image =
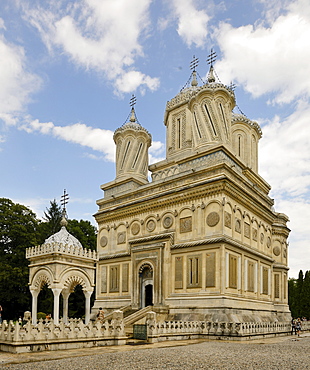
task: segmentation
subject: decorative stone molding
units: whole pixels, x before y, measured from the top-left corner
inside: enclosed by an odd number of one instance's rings
[[[268,235],[266,244],[269,249],[271,245],[271,239]]]
[[[180,233],[191,232],[192,230],[192,218],[190,215],[189,217],[185,217],[180,219]]]
[[[225,227],[227,227],[231,229],[232,228],[231,223],[231,214],[229,212],[225,211],[224,214],[224,223]]]
[[[137,235],[140,231],[140,226],[136,221],[131,227],[131,232],[133,235]]]
[[[166,216],[163,220],[163,226],[165,229],[169,229],[173,224],[173,218],[170,216]]]
[[[100,246],[104,248],[105,247],[107,246],[108,242],[108,240],[106,236],[102,236],[100,239]]]
[[[148,221],[146,225],[146,229],[150,232],[154,231],[156,227],[156,222],[152,219]]]
[[[207,216],[207,220],[206,221],[208,226],[212,227],[216,226],[219,222],[220,221],[220,217],[218,213],[216,212],[212,212]]]
[[[126,232],[119,232],[117,235],[117,244],[122,244],[126,243]]]

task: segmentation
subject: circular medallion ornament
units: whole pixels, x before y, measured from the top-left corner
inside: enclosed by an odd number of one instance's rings
[[[108,243],[108,241],[107,237],[103,236],[100,238],[100,245],[101,247],[105,247]]]
[[[173,222],[173,220],[171,216],[166,216],[163,220],[163,224],[164,228],[168,229],[169,228],[172,226]]]
[[[279,247],[277,246],[276,245],[273,249],[273,252],[275,256],[279,256],[281,251]]]
[[[207,217],[207,225],[211,227],[216,226],[218,223],[220,219],[220,218],[219,214],[216,212],[211,212]]]
[[[149,220],[146,225],[147,230],[150,231],[150,232],[155,230],[156,224],[154,220]]]
[[[262,232],[260,235],[260,239],[261,245],[264,241],[264,235]]]
[[[126,242],[126,233],[124,232],[119,232],[117,236],[117,238],[118,244],[122,244]]]
[[[269,237],[267,237],[267,247],[270,248],[271,244],[271,238]]]
[[[137,235],[140,231],[140,225],[138,223],[134,223],[131,228],[131,232],[133,235]]]

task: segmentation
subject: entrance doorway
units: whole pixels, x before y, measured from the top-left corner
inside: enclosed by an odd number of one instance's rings
[[[153,285],[151,284],[149,284],[145,286],[145,306],[153,305]]]
[[[143,308],[150,305],[153,305],[153,271],[152,267],[148,264],[144,264],[146,265],[142,265],[139,271],[140,281],[140,307]]]

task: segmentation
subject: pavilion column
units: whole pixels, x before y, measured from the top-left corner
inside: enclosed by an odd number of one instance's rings
[[[41,291],[36,288],[34,289],[32,288],[30,288],[30,290],[32,297],[32,314],[31,312],[32,318],[32,324],[35,325],[37,324],[37,306],[38,296],[40,292]]]
[[[68,291],[62,291],[63,303],[63,322],[66,323],[68,322],[68,301],[70,294],[70,292]]]
[[[54,297],[54,306],[53,319],[55,324],[58,325],[59,323],[59,300],[60,294],[62,289],[58,288],[53,288],[52,290]]]
[[[85,324],[88,324],[90,320],[90,300],[93,290],[89,291],[82,291],[84,292],[85,300]]]

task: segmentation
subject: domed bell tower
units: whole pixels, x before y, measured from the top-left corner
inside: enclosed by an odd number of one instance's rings
[[[131,115],[129,121],[127,122],[115,131],[113,138],[116,145],[116,182],[132,178],[142,183],[143,184],[148,182],[148,149],[151,145],[151,136],[147,130],[141,126],[136,117],[134,106],[136,99],[133,95],[131,102]]]
[[[177,96],[167,103],[164,121],[167,128],[167,159],[176,160],[188,157],[202,152],[220,144],[231,147],[231,120],[232,110],[236,104],[233,90],[222,84],[217,82],[214,74],[213,63],[215,59],[215,53],[212,51],[208,60],[210,66],[210,70],[207,78],[207,82],[200,86],[198,85],[196,68],[198,64],[198,59],[194,57],[191,66],[192,71],[190,86],[186,85]]]

